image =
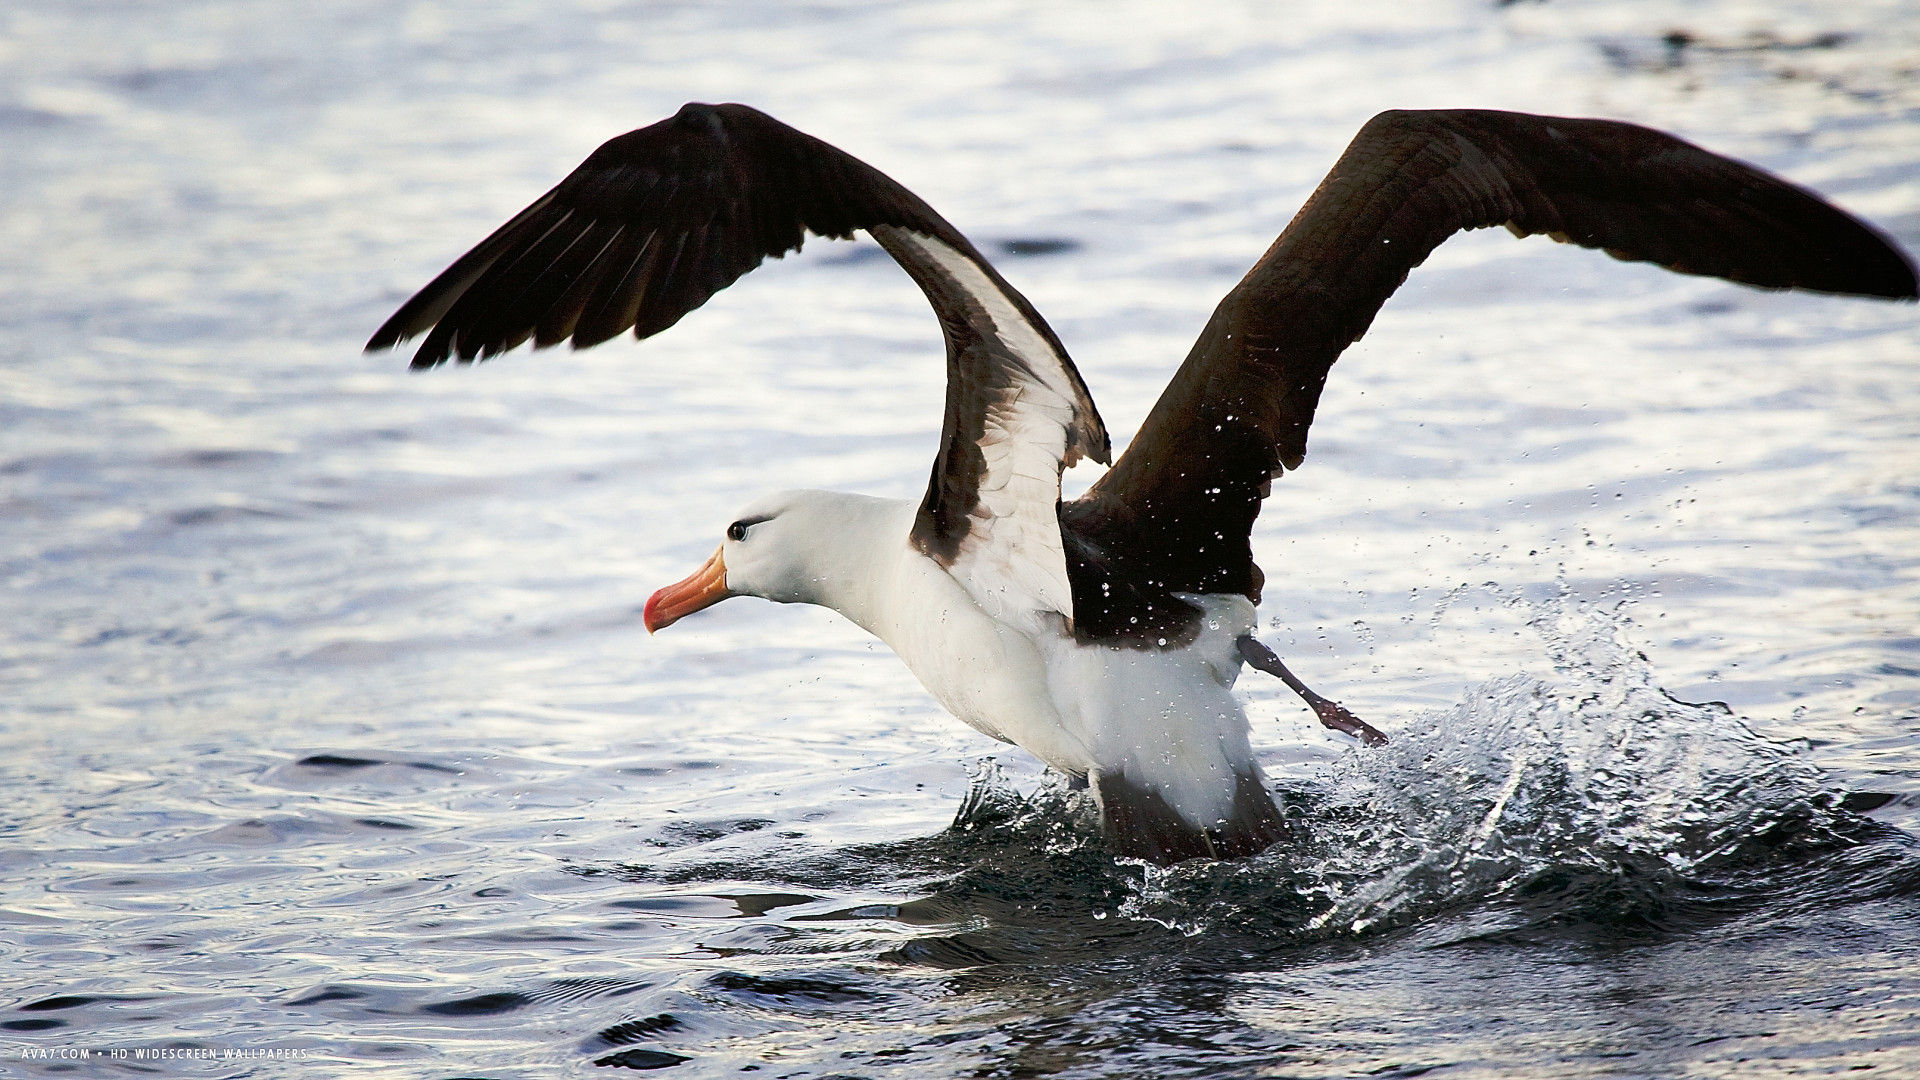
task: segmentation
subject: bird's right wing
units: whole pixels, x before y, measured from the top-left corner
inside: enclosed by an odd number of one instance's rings
[[[1793,184],[1665,134],[1629,123],[1477,110],[1385,112],[1368,122],[1276,242],[1218,306],[1189,355],[1116,465],[1062,515],[1095,558],[1150,567],[1169,590],[1259,593],[1247,537],[1273,476],[1301,464],[1321,387],[1338,354],[1363,334],[1385,301],[1434,248],[1456,231],[1502,225],[1520,236],[1539,234],[1685,273],[1715,276],[1760,287],[1897,298],[1916,296],[1915,267],[1868,225]],[[1083,632],[1106,620],[1122,626],[1126,612],[1083,610]]]

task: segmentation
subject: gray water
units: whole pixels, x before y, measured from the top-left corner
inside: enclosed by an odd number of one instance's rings
[[[1375,110],[1466,105],[1623,117],[1669,129],[1817,188],[1920,250],[1920,23],[1908,1],[1655,4],[1406,0],[1309,5],[740,4],[12,3],[0,10],[0,1075],[601,1076],[605,1067],[777,1076],[1920,1076],[1920,314],[1913,306],[1754,292],[1499,233],[1456,238],[1416,273],[1330,379],[1306,468],[1280,482],[1254,540],[1269,579],[1262,631],[1305,677],[1394,736],[1367,753],[1326,732],[1274,681],[1241,683],[1295,838],[1256,861],[1151,870],[1107,855],[1079,802],[1027,758],[946,718],[887,652],[833,614],[738,600],[649,638],[640,605],[703,558],[738,505],[777,487],[824,486],[917,497],[940,425],[940,338],[919,294],[871,244],[820,244],[751,276],[662,337],[416,375],[358,345],[408,293],[609,137],[699,100],[744,100],[868,159],[916,190],[989,251],[1059,330],[1123,441],[1211,310]]]

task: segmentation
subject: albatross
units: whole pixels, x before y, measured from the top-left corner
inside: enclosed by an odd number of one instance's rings
[[[1054,330],[978,249],[922,199],[868,164],[745,105],[689,103],[671,117],[614,139],[418,291],[367,342],[373,352],[425,333],[412,368],[484,359],[522,345],[590,347],[630,330],[640,340],[663,331],[764,260],[800,249],[807,233],[845,240],[864,230],[901,265],[930,301],[945,339],[948,379],[941,439],[924,497],[914,502],[808,489],[769,495],[738,512],[703,567],[651,596],[642,615],[650,633],[734,595],[830,607],[888,644],[945,710],[987,735],[1020,746],[1091,793],[1117,853],[1158,862],[1254,855],[1284,837],[1233,686],[1245,663],[1283,678],[1328,726],[1375,745],[1386,736],[1302,683],[1253,635],[1263,582],[1249,534],[1274,479],[1302,464],[1314,411],[1330,368],[1412,270],[1453,232],[1495,226],[1754,287],[1915,299],[1913,262],[1871,226],[1787,181],[1655,130],[1623,122],[1481,110],[1387,111],[1368,121],[1276,241],[1220,304],[1118,461],[1086,385]],[[1061,501],[1061,472],[1087,457],[1110,467],[1081,498]]]

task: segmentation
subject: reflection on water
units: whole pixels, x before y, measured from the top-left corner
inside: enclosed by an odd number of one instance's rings
[[[818,245],[749,277],[660,338],[414,377],[357,345],[409,291],[606,138],[696,100],[745,100],[875,161],[966,229],[1055,323],[1121,439],[1145,411],[1213,304],[1268,242],[1362,121],[1381,107],[1476,105],[1639,119],[1788,173],[1920,247],[1920,25],[1900,0],[1818,4],[1421,3],[1082,7],[344,3],[301,9],[205,2],[82,6],[26,1],[0,11],[0,779],[0,1075],[169,1068],[201,1074],[604,1075],[595,1067],[802,1076],[1635,1075],[1911,1074],[1920,1043],[1916,950],[1920,561],[1914,308],[1752,292],[1482,233],[1442,247],[1334,371],[1305,468],[1282,482],[1254,540],[1269,579],[1263,631],[1303,675],[1393,734],[1386,750],[1360,754],[1328,735],[1271,679],[1241,683],[1295,837],[1257,861],[1160,869],[1116,862],[1088,830],[1087,807],[1030,762],[943,717],[887,653],[829,614],[735,601],[649,639],[639,605],[703,556],[733,507],[760,490],[815,485],[915,496],[940,427],[939,339],[918,293],[871,245]],[[301,1053],[304,1059],[147,1062],[24,1056],[133,1048]]]

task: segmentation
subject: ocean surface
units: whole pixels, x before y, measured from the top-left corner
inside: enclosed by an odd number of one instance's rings
[[[1268,578],[1262,633],[1304,678],[1393,736],[1375,751],[1328,732],[1275,680],[1243,676],[1256,745],[1298,836],[1257,860],[1159,870],[1113,859],[1057,777],[944,715],[889,652],[833,613],[738,599],[649,638],[642,603],[703,560],[737,507],[780,487],[822,486],[917,498],[942,417],[941,338],[922,298],[872,243],[817,243],[748,277],[661,337],[409,375],[403,354],[362,355],[360,344],[407,295],[608,139],[695,100],[747,102],[861,156],[917,191],[993,256],[1065,340],[1123,443],[1205,320],[1370,115],[1382,108],[1480,106],[1624,118],[1664,128],[1814,187],[1920,251],[1920,24],[1910,0],[1412,1],[1294,4],[201,2],[11,0],[0,8],[0,1048],[0,1076],[539,1078],[621,1075],[824,1077],[1920,1077],[1920,308],[1754,291],[1492,231],[1454,239],[1416,272],[1330,378],[1305,468],[1278,483],[1254,539]]]

